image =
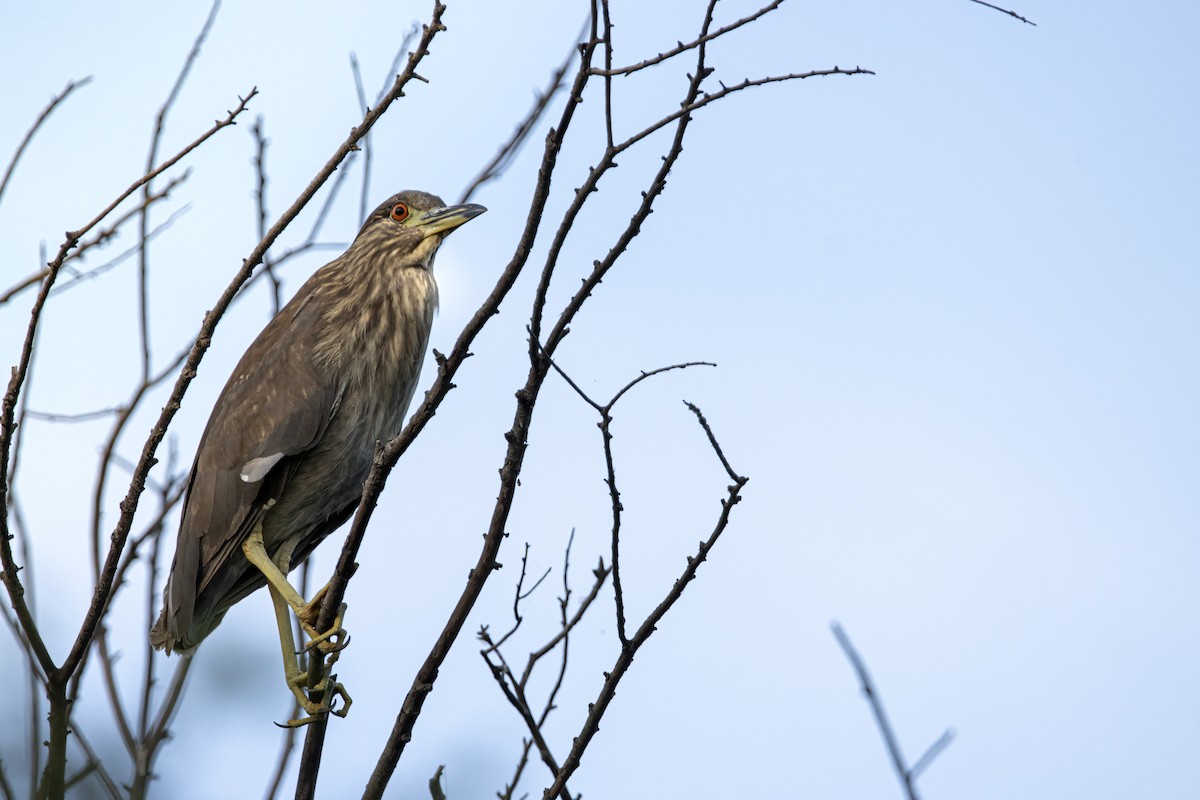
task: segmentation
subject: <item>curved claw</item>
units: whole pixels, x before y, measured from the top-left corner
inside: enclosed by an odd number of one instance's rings
[[[303,649],[297,652],[298,655],[315,651],[324,656],[336,655],[347,647],[351,640],[349,633],[343,629],[329,631],[308,642]]]
[[[336,681],[336,675],[327,675],[312,691],[323,691],[323,697],[321,703],[314,702],[304,695],[304,691],[293,687],[300,705],[310,716],[289,720],[286,724],[274,723],[279,728],[297,728],[313,723],[331,713],[335,716],[345,718],[353,701],[346,690],[343,684]],[[339,708],[334,708],[335,700],[340,697],[344,704]]]
[[[343,602],[339,607],[332,626],[322,633],[318,633],[313,626],[316,621],[315,616],[310,620],[306,618],[308,615],[301,617],[303,627],[310,640],[300,652],[308,652],[314,649],[325,655],[338,652],[348,646],[350,638],[348,632],[341,626],[348,606]],[[310,604],[309,608],[319,609],[319,596],[324,594],[322,589]]]

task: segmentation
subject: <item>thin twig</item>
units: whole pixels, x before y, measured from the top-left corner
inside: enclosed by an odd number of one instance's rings
[[[617,145],[613,155],[617,155],[666,126],[714,102],[737,92],[774,83],[809,79],[816,77],[866,75],[875,75],[875,71],[858,67],[850,69],[834,66],[833,68],[770,76],[756,79],[746,79],[736,84],[728,85],[718,81],[722,88],[714,92],[703,92],[689,102],[681,105],[680,109],[661,119]]]
[[[140,252],[141,247],[138,243],[94,268],[80,272],[71,269],[72,277],[68,280],[56,284],[49,294],[52,298],[86,281],[92,280],[113,269],[134,255]],[[190,210],[190,204],[186,204],[171,213],[166,220],[156,226],[146,234],[145,242],[153,241],[172,226],[179,218]],[[81,253],[88,242],[83,242],[80,247],[69,256],[66,263],[70,264]]]
[[[152,181],[147,181],[142,187],[143,200],[139,216],[138,315],[142,382],[148,381],[152,368],[152,357],[150,347],[148,274],[149,269],[148,236],[150,225],[150,198],[152,194]],[[208,15],[189,52],[166,99],[157,111],[144,171],[151,172],[157,160],[167,117],[180,94],[190,72],[199,56],[201,47],[213,25],[220,6],[220,0],[214,0]]]
[[[449,356],[436,356],[439,368],[434,383],[400,435],[387,443],[375,460],[360,503],[327,592],[319,625],[328,618],[330,623],[356,565],[354,560],[388,473],[433,416],[446,394],[453,388],[452,378],[470,353],[471,343],[494,314],[522,271],[530,255],[549,196],[550,183],[564,139],[579,104],[570,98],[581,97],[589,77],[587,73],[595,46],[595,38],[581,45],[580,65],[557,126],[547,134],[542,161],[530,203],[525,226],[512,257],[492,291],[461,332]],[[516,482],[526,448],[526,436],[532,416],[532,403],[541,379],[531,374],[525,389],[520,391],[513,426],[506,435],[509,445],[501,475],[501,487],[478,560],[459,599],[442,632],[419,669],[364,792],[364,799],[380,798],[402,754],[439,669],[478,598],[489,575],[500,566],[495,559],[505,535],[504,528],[515,494]],[[320,720],[309,728],[324,724]]]
[[[125,793],[121,791],[92,746],[88,738],[80,728],[77,722],[72,722],[72,728],[78,742],[90,764],[94,765],[94,774],[110,800],[126,800]]]
[[[573,746],[551,786],[546,789],[543,795],[544,800],[555,797],[579,765],[583,755],[599,728],[600,721],[614,697],[619,683],[631,665],[636,654],[654,632],[661,620],[679,599],[727,527],[733,507],[741,501],[741,491],[749,479],[727,468],[732,483],[728,486],[726,497],[721,500],[721,512],[710,536],[700,544],[696,555],[688,558],[686,567],[661,602],[646,618],[621,651],[612,668],[605,673],[605,680],[596,700],[589,705],[589,713],[579,733],[573,740]],[[711,443],[717,441],[710,426],[698,408],[689,404]],[[728,465],[722,455],[722,466]]]
[[[138,537],[142,541],[150,540],[150,551],[146,559],[145,614],[143,630],[150,630],[154,622],[157,608],[155,604],[159,559],[166,518],[182,498],[186,484],[186,475],[177,472],[178,458],[178,449],[176,440],[173,436],[168,443],[168,456],[165,471],[167,479],[165,484],[155,487],[159,503],[159,510],[157,515]],[[153,648],[144,639],[143,679],[138,728],[139,739],[146,743],[149,731],[156,659]],[[122,566],[127,566],[136,556],[140,542],[134,542]],[[120,586],[120,567],[114,578],[114,599]]]
[[[1032,22],[1024,17],[1011,10],[1000,7],[984,1],[985,0],[970,0],[970,1],[984,6],[1010,16],[1020,21],[1032,26],[1036,26],[1036,23]]]
[[[531,747],[536,745],[543,762],[553,774],[557,774],[559,767],[542,732],[550,713],[556,708],[555,700],[564,680],[568,662],[570,633],[579,623],[597,596],[609,573],[601,561],[598,569],[594,571],[595,583],[572,616],[568,615],[571,593],[569,578],[570,566],[570,554],[574,539],[573,529],[564,552],[563,577],[563,594],[559,601],[561,627],[558,633],[540,649],[530,654],[521,679],[516,678],[499,648],[504,641],[493,641],[485,625],[481,630],[478,637],[489,646],[480,652],[506,698],[523,719],[531,737],[523,740],[522,750],[512,780],[498,796],[502,798],[511,798],[517,787],[527,764]],[[557,678],[546,698],[540,716],[535,717],[526,693],[528,682],[538,662],[557,647],[560,642],[563,647]],[[567,800],[572,796],[565,785],[561,796]],[[522,580],[518,579],[516,597],[521,597]]]
[[[578,625],[592,604],[598,596],[601,589],[611,573],[611,567],[606,567],[601,557],[596,568],[592,571],[595,581],[592,588],[579,604],[575,614],[563,624],[562,629],[541,648],[531,654],[529,663],[532,665],[549,653]],[[528,665],[526,670],[522,675],[520,682],[523,686],[527,684],[533,670]],[[567,600],[564,595],[563,606]]]
[[[69,81],[63,91],[51,100],[28,130],[11,158],[3,176],[0,180],[0,199],[2,199],[8,184],[22,155],[38,131],[53,112],[71,93],[91,82],[92,78],[89,76],[77,81]]]
[[[265,238],[267,230],[267,185],[266,152],[268,141],[263,131],[263,118],[260,114],[251,128],[251,133],[255,141],[255,156],[254,160],[256,181],[255,194],[257,233],[259,240]],[[271,317],[276,316],[280,310],[282,301],[281,283],[275,271],[276,260],[264,253],[263,268],[259,274],[264,275],[271,285]]]
[[[563,87],[568,69],[579,53],[578,45],[573,43],[566,58],[552,74],[547,86],[539,92],[535,92],[534,104],[529,111],[516,126],[510,138],[500,146],[492,160],[480,170],[472,181],[461,194],[457,203],[467,203],[482,186],[501,177],[508,167],[517,156],[547,109],[552,99]]]
[[[252,90],[224,119],[216,121],[210,129],[154,170],[136,181],[90,221],[80,228],[69,232],[56,257],[50,264],[38,295],[34,302],[19,362],[12,374],[0,413],[0,508],[7,508],[8,461],[14,428],[14,413],[28,372],[41,314],[56,277],[70,251],[120,204],[151,179],[174,165],[222,129],[233,124],[257,90]],[[43,669],[49,677],[59,671],[41,638],[24,599],[24,590],[17,575],[17,568],[12,554],[6,514],[0,514],[0,564],[3,568],[3,580],[18,620],[24,629]],[[82,630],[64,666],[71,666],[64,674],[69,677],[83,657],[86,646],[90,641],[107,598],[107,587],[98,587],[89,614],[90,622],[85,624],[86,634]],[[132,522],[132,508],[128,516]]]
[[[578,385],[550,356],[545,355],[552,367],[582,399],[595,409],[601,416],[599,426],[607,473],[604,480],[609,490],[612,522],[611,533],[611,568],[613,576],[617,634],[622,646],[628,645],[623,591],[620,576],[620,535],[623,506],[617,486],[612,444],[612,411],[617,402],[636,385],[652,377],[669,371],[702,365],[715,367],[716,363],[699,361],[675,364],[643,372],[624,386],[605,404],[601,405],[589,397]]]
[[[931,746],[912,768],[908,767],[878,693],[863,661],[840,624],[833,621],[831,629],[852,666],[860,682],[861,688],[869,703],[872,713],[887,749],[897,776],[909,800],[919,800],[914,780],[952,740],[953,732],[948,730]]]
[[[679,42],[676,47],[660,53],[656,56],[633,65],[613,69],[610,62],[604,70],[594,69],[594,74],[608,77],[619,76],[627,76],[643,69],[656,65],[722,36],[753,21],[778,8],[784,0],[775,0],[750,15],[686,44]]]
[[[604,116],[605,122],[606,144],[609,150],[613,149],[614,140],[613,125],[612,80],[613,46],[611,14],[609,0],[601,0],[601,4],[603,31],[605,69],[600,72],[604,79]]]
[[[0,792],[5,800],[15,800],[16,796],[7,776],[2,758],[0,758]]]
[[[363,165],[359,212],[358,218],[364,221],[370,208],[369,199],[371,168],[371,159],[372,151],[370,134],[363,138],[361,148]],[[361,112],[365,114],[369,109],[365,94],[360,66],[356,55],[352,50],[349,56],[357,97]]]
[[[394,100],[403,95],[403,88],[414,78],[423,81],[427,80],[416,73],[416,68],[429,51],[430,44],[437,33],[446,28],[440,20],[446,9],[445,5],[435,0],[430,22],[425,26],[417,46],[408,58],[408,62],[403,72],[397,76],[391,89],[370,112],[364,115],[364,122],[352,131],[351,137],[345,142],[320,176],[320,181],[315,181],[302,199],[306,202],[346,155],[352,150]],[[297,780],[296,793],[297,800],[313,797],[323,748],[326,720],[320,720],[308,726]],[[326,629],[332,626],[333,616],[342,599],[345,587],[344,582],[339,588],[329,587],[318,624],[324,624]],[[337,599],[331,608],[330,601],[336,592]],[[303,206],[298,200],[296,206]]]
[[[934,743],[929,746],[924,754],[909,768],[908,772],[914,781],[953,740],[955,733],[953,729],[947,729]]]
[[[90,238],[84,239],[67,255],[63,262],[63,267],[76,260],[82,259],[89,250],[105,245],[116,236],[123,225],[138,214],[144,206],[144,202],[125,212]],[[49,273],[49,266],[40,269],[0,294],[0,305],[5,304],[21,292],[43,281]],[[100,274],[134,253],[137,249],[133,249],[111,261],[107,264],[84,273],[76,274],[71,281],[55,286],[51,293],[51,297],[80,280]],[[171,179],[162,190],[151,195],[148,202],[155,203],[168,197],[171,191],[190,176],[190,170],[185,170],[182,174]],[[164,226],[159,226],[149,235],[152,239]],[[39,262],[46,263],[44,255]]]
[[[118,409],[111,428],[101,448],[100,464],[92,497],[91,555],[94,580],[99,580],[101,573],[101,562],[100,557],[102,545],[103,504],[105,499],[108,479],[111,467],[119,461],[116,449],[121,436],[143,399],[156,387],[170,377],[189,354],[189,350],[183,350],[158,375],[145,379],[134,388],[129,399]],[[136,472],[136,466],[129,471]]]
[[[521,568],[515,589],[512,609],[514,621],[512,627],[498,639],[493,640],[490,634],[489,626],[483,625],[477,637],[489,643],[489,648],[483,652],[486,653],[498,649],[512,636],[518,631],[522,624],[524,619],[520,612],[520,604],[525,599],[539,586],[550,573],[549,567],[532,588],[523,593],[523,586],[527,573],[530,545],[526,541],[521,560]]]

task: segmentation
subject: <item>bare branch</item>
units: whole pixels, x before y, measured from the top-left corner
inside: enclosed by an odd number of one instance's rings
[[[527,685],[532,671],[532,665],[551,652],[580,622],[598,596],[601,589],[612,571],[610,567],[606,567],[601,558],[597,567],[593,572],[595,580],[591,589],[580,603],[574,615],[568,620],[564,620],[561,630],[541,648],[531,654],[529,663],[520,680],[522,686]],[[566,598],[567,591],[562,601],[563,612],[565,615]]]
[[[116,783],[107,771],[87,737],[77,724],[73,724],[73,730],[79,743],[87,758],[89,764],[94,766],[94,774],[110,800],[125,800],[125,794],[118,788]]]
[[[1024,17],[1011,10],[1006,9],[981,0],[970,0],[970,1],[997,11],[1010,16],[1024,23],[1032,26],[1036,26],[1036,23],[1032,22]]]
[[[14,429],[14,414],[30,365],[39,320],[50,290],[61,267],[71,249],[122,202],[150,180],[175,164],[222,129],[231,125],[257,91],[253,90],[222,120],[216,121],[212,127],[170,159],[132,184],[98,215],[79,229],[69,232],[55,259],[51,263],[33,307],[18,365],[13,370],[0,413],[0,508],[7,509],[8,462]],[[6,514],[0,514],[0,563],[3,567],[3,580],[18,619],[25,631],[44,671],[50,676],[57,670],[37,630],[24,599],[24,590],[17,576],[17,567],[12,555]],[[84,638],[83,631],[64,666],[69,665],[68,677],[83,657],[85,642],[90,640],[107,597],[107,588],[97,587]],[[132,509],[128,516],[132,521]]]
[[[551,786],[543,794],[544,800],[555,797],[578,767],[583,754],[598,730],[600,721],[615,695],[618,684],[631,665],[636,653],[654,632],[661,620],[682,595],[687,586],[696,576],[698,568],[706,559],[728,525],[733,507],[741,500],[741,491],[749,479],[735,474],[733,482],[728,488],[726,497],[721,500],[721,512],[714,528],[707,539],[701,542],[696,555],[688,558],[686,566],[665,597],[647,617],[623,647],[611,670],[605,673],[605,681],[596,700],[589,705],[589,712],[580,733],[574,738],[572,748]],[[715,437],[699,409],[694,410],[710,442],[715,442]]]
[[[696,48],[707,42],[720,37],[757,19],[778,8],[784,0],[775,0],[750,15],[686,44],[680,43],[674,48],[661,52],[656,56],[633,65],[613,69],[609,63],[604,70],[594,69],[593,74],[608,77],[629,75],[646,68],[663,62],[683,53]]]
[[[150,346],[148,278],[149,264],[148,244],[149,244],[151,181],[147,180],[142,188],[143,200],[139,216],[138,315],[138,321],[141,358],[141,374],[143,382],[149,379],[152,367]],[[208,15],[189,52],[166,99],[158,110],[147,156],[145,170],[150,173],[156,163],[167,117],[175,103],[192,68],[199,56],[201,47],[211,29],[220,6],[220,0],[214,0]]]
[[[512,779],[503,793],[497,793],[500,798],[511,798],[527,765],[531,747],[536,744],[540,757],[553,774],[557,774],[559,767],[542,732],[549,715],[555,708],[555,700],[564,680],[568,662],[570,633],[579,623],[597,596],[609,573],[601,561],[598,569],[594,571],[595,583],[572,617],[568,615],[571,592],[569,578],[570,554],[574,539],[573,529],[564,552],[563,579],[563,594],[559,601],[561,626],[559,632],[543,647],[529,655],[523,675],[518,681],[499,648],[504,641],[492,641],[486,625],[480,630],[479,638],[489,646],[479,653],[491,671],[502,692],[523,719],[530,734],[530,739],[523,739],[523,747]],[[557,647],[560,642],[563,646],[557,678],[546,698],[540,717],[535,717],[526,693],[529,679],[538,662]],[[564,785],[562,795],[565,800],[572,800],[569,790]],[[517,597],[523,580],[518,579]]]
[[[653,133],[693,112],[729,95],[746,89],[781,82],[836,75],[876,75],[874,71],[861,68],[845,69],[836,66],[830,69],[820,70],[765,77],[757,79],[746,79],[739,83],[728,86],[722,83],[719,92],[703,92],[686,104],[682,104],[679,110],[659,120],[615,146],[613,156],[619,154]]]
[[[883,707],[882,701],[870,677],[865,664],[839,623],[833,622],[830,627],[855,671],[860,682],[862,691],[869,703],[876,723],[884,740],[895,771],[908,798],[914,800],[919,799],[914,780],[950,742],[953,737],[953,732],[948,730],[931,746],[911,769],[907,766],[896,737]]]
[[[77,81],[69,81],[63,91],[52,99],[26,133],[10,160],[3,176],[0,180],[0,199],[2,199],[8,184],[22,155],[40,128],[54,111],[72,92],[88,84],[93,79],[89,76]]]
[[[251,128],[251,133],[255,141],[255,156],[254,161],[256,182],[255,193],[257,232],[260,241],[267,236],[267,210],[266,187],[268,183],[266,165],[266,151],[268,142],[263,130],[263,118],[260,114]],[[281,290],[281,283],[275,271],[276,260],[264,254],[263,268],[258,275],[265,275],[271,286],[271,317],[277,315],[282,305]]]
[[[80,272],[71,269],[72,278],[55,285],[49,293],[52,298],[84,282],[92,280],[106,273],[141,251],[141,242],[129,248],[94,268]],[[190,210],[191,206],[187,204],[173,211],[168,218],[148,232],[145,237],[146,242],[153,241],[170,228],[182,216]],[[80,248],[69,255],[63,267],[73,262],[86,245],[95,239],[80,244]],[[133,213],[138,213],[136,208]]]
[[[554,72],[546,87],[541,92],[536,92],[533,106],[516,127],[510,138],[501,145],[493,159],[480,171],[459,197],[457,203],[466,203],[484,185],[499,178],[519,153],[553,98],[563,87],[567,73],[578,52],[578,45],[573,44],[566,58]]]
[[[293,206],[294,212],[284,217],[288,223],[364,136],[395,99],[402,96],[404,88],[411,79],[426,80],[416,73],[416,67],[428,53],[430,44],[437,33],[445,29],[441,19],[447,7],[435,0],[430,23],[426,25],[416,48],[409,56],[407,65],[402,73],[396,77],[392,88],[371,111],[364,115],[363,123],[351,131],[351,136],[343,144]],[[296,793],[297,798],[311,798],[314,792],[324,738],[326,719],[309,726],[300,765]],[[344,582],[337,591],[337,602],[330,608],[329,599],[335,593],[328,590],[321,615],[327,630],[332,624],[333,615],[342,598]],[[282,231],[283,218],[275,227]]]
[[[605,68],[602,72],[604,79],[604,110],[606,141],[607,147],[611,151],[614,143],[612,105],[612,60],[614,48],[612,33],[613,28],[609,0],[602,0],[600,5],[602,14]]]
[[[953,740],[956,732],[951,728],[945,731],[908,770],[910,775],[914,781]]]
[[[363,176],[361,187],[359,213],[358,219],[364,220],[370,209],[370,198],[371,156],[372,152],[370,135],[363,137],[361,149],[363,162]],[[352,51],[349,56],[357,97],[361,112],[365,114],[369,109],[364,90],[360,66],[356,54]]]
[[[5,800],[15,800],[16,796],[12,787],[7,777],[2,758],[0,758],[0,792]]]
[[[189,351],[183,350],[159,374],[144,380],[136,386],[127,402],[119,407],[111,428],[101,449],[100,463],[92,498],[91,553],[93,576],[98,582],[101,575],[101,540],[102,512],[109,472],[112,465],[119,462],[116,452],[117,443],[141,402],[152,390],[171,376],[188,355]],[[133,466],[129,472],[136,474],[137,467]]]
[[[548,132],[543,156],[524,229],[513,256],[488,298],[466,325],[449,356],[438,357],[439,371],[432,386],[400,435],[389,442],[376,457],[372,471],[365,484],[364,493],[325,598],[319,625],[331,620],[356,565],[354,560],[388,473],[432,417],[447,393],[453,388],[452,377],[470,354],[470,344],[497,310],[527,262],[549,195],[550,182],[561,146],[579,103],[567,100],[557,127]],[[527,386],[518,393],[518,404],[513,426],[506,435],[509,445],[501,475],[501,488],[477,563],[451,616],[417,674],[363,795],[367,798],[380,798],[396,766],[439,669],[491,573],[500,566],[495,560],[505,535],[504,526],[515,494],[516,477],[520,472],[535,391],[544,376],[531,373]],[[581,60],[568,97],[580,97],[589,77],[587,73],[596,44],[594,39],[581,45]],[[320,721],[310,726],[310,730],[324,725]]]
[[[63,263],[64,268],[71,262],[83,258],[87,251],[105,245],[114,238],[125,223],[140,213],[146,202],[140,205],[135,206],[90,238],[82,240],[77,247],[68,254]],[[106,264],[84,273],[75,274],[72,280],[54,287],[49,294],[53,296],[84,279],[96,276],[106,271],[136,252],[136,248],[119,255]],[[26,289],[41,282],[49,273],[50,268],[46,267],[27,277],[0,295],[1,306]],[[172,190],[189,177],[190,171],[186,169],[181,175],[171,179],[161,191],[151,195],[148,202],[154,203],[167,198]],[[149,238],[153,238],[181,213],[176,211],[164,224],[159,226],[149,234]]]
[[[111,537],[112,543],[87,616],[64,667],[73,670],[85,656],[87,647],[111,591],[111,577],[117,567],[149,471],[155,460],[154,454],[177,410],[199,364],[211,343],[212,333],[239,290],[262,260],[266,251],[299,214],[394,101],[403,95],[403,90],[411,79],[425,80],[415,73],[415,67],[425,53],[434,33],[443,28],[439,20],[445,6],[436,3],[434,23],[426,28],[420,48],[409,58],[409,64],[377,106],[364,116],[300,194],[253,249],[218,300],[207,314],[174,388],[145,443],[128,491],[120,506],[122,512]]]

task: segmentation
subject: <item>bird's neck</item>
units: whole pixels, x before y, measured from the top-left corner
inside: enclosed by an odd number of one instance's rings
[[[320,345],[314,351],[315,360],[341,381],[379,387],[415,381],[425,354],[433,318],[438,302],[437,286],[430,271],[420,266],[409,266],[381,259],[376,263],[338,269],[329,282],[322,315]]]

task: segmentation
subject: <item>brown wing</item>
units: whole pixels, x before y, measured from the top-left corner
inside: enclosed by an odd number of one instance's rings
[[[339,387],[312,362],[315,329],[321,324],[318,298],[310,280],[249,347],[219,396],[201,440],[184,503],[174,562],[165,595],[163,620],[169,648],[187,633],[196,609],[197,596],[225,567],[232,555],[240,556],[240,544],[262,513],[261,490],[265,481],[271,484],[271,494],[277,497],[287,479],[287,458],[311,449],[320,439],[336,409]]]

